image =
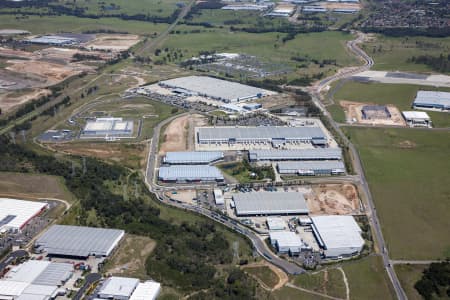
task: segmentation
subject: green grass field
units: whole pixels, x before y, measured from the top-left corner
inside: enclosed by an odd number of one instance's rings
[[[305,292],[289,287],[284,286],[286,287],[284,287],[273,292],[270,299],[279,300],[324,300],[329,298],[319,296]]]
[[[385,300],[392,299],[396,299],[388,277],[384,269],[381,257],[375,256],[370,256],[358,260],[349,262],[343,265],[343,268],[346,274],[349,283],[350,295],[350,299],[355,299],[376,300],[381,299]]]
[[[296,276],[294,280],[294,284],[298,286],[306,289],[311,290],[328,295],[334,297],[341,298],[345,299],[346,295],[346,290],[344,281],[342,275],[341,271],[334,269],[328,269],[314,274],[308,273],[302,275]]]
[[[3,15],[0,19],[0,28],[10,28],[27,30],[34,34],[38,34],[64,32],[70,32],[79,33],[90,30],[110,30],[142,35],[151,35],[162,31],[167,28],[168,24],[155,24],[150,22],[134,21],[129,20],[127,21],[115,18],[102,18],[96,19],[84,18],[80,18],[69,16],[45,16],[41,17],[37,16],[27,16],[24,18],[18,18],[14,15]]]
[[[262,281],[267,287],[272,288],[279,282],[279,278],[269,267],[265,266],[262,266],[258,267],[249,267],[242,269],[246,272],[254,276]]]
[[[403,37],[399,38],[393,37],[388,37],[380,35],[376,35],[376,39],[373,40],[364,44],[364,50],[374,59],[375,63],[373,70],[400,71],[432,72],[432,71],[428,66],[421,64],[416,64],[408,61],[412,56],[427,55],[438,56],[441,54],[448,54],[450,51],[450,37],[441,38],[419,37]]]
[[[338,104],[340,100],[345,100],[365,103],[388,104],[393,104],[400,110],[412,110],[411,106],[413,102],[418,90],[434,90],[450,92],[450,88],[437,88],[429,86],[423,86],[403,84],[364,83],[350,81],[344,84],[341,89],[338,90],[334,96],[335,104],[327,107],[335,120],[341,122],[345,121],[344,113],[342,109]],[[439,112],[427,111],[436,127],[450,127],[450,114],[443,112]]]
[[[416,129],[387,129],[365,128],[348,128],[343,129],[360,152],[364,168],[375,203],[391,258],[398,259],[419,259],[417,260],[444,258],[450,256],[450,239],[448,232],[450,221],[448,214],[450,207],[450,180],[448,173],[450,166],[449,154],[450,144],[450,131],[432,131]]]
[[[428,267],[427,265],[411,265],[395,265],[395,271],[404,290],[409,300],[423,300],[422,296],[418,293],[414,287],[414,285],[422,276],[422,271]]]

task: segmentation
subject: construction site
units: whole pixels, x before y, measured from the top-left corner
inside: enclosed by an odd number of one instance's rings
[[[346,117],[347,123],[353,124],[354,123],[358,124],[371,125],[381,125],[402,126],[406,126],[405,121],[401,113],[398,108],[391,104],[383,105],[379,105],[367,103],[363,103],[348,101],[339,101],[340,106],[342,107],[345,113]]]

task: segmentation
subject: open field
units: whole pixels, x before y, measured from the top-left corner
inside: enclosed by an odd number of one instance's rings
[[[317,295],[298,290],[294,288],[285,286],[285,287],[273,292],[270,299],[279,300],[300,300],[298,299],[305,300],[324,300],[329,298],[319,296]]]
[[[400,84],[365,83],[363,83],[350,81],[345,83],[342,88],[338,90],[334,96],[334,100],[337,106],[340,100],[344,100],[365,103],[374,103],[382,105],[389,104],[395,105],[400,111],[407,110],[412,110],[411,107],[418,90],[434,90],[450,92],[450,88],[435,88],[428,86],[423,86]],[[450,127],[450,116],[448,113],[440,112],[427,111],[431,118],[435,127]],[[334,106],[331,112],[336,120],[341,120],[343,111],[341,107]]]
[[[414,287],[415,283],[422,277],[422,271],[428,267],[428,265],[414,265],[406,264],[408,265],[400,264],[394,267],[397,275],[402,286],[409,300],[423,300],[422,296],[418,293]]]
[[[419,260],[443,258],[450,256],[450,239],[448,233],[450,226],[450,221],[448,217],[450,188],[448,149],[450,149],[450,133],[446,131],[430,131],[418,129],[408,129],[343,128],[359,151],[372,194],[376,205],[377,211],[390,254],[392,259],[415,259]]]
[[[377,256],[371,256],[349,262],[343,265],[343,268],[349,283],[350,295],[350,299],[360,299],[375,300],[382,299],[386,300],[391,299],[395,299],[395,295],[388,277],[384,269],[381,257]]]
[[[62,179],[58,177],[38,174],[13,173],[5,172],[0,172],[0,196],[5,197],[16,197],[26,199],[49,198],[53,198],[62,199],[70,201],[74,200],[73,196],[66,188]]]
[[[305,194],[305,198],[311,215],[324,215],[335,214],[339,215],[354,214],[360,214],[360,200],[355,186],[351,184],[330,184],[326,185],[313,185],[311,194]]]
[[[268,266],[247,266],[242,269],[247,273],[248,273],[256,278],[264,284],[267,288],[271,289],[273,288],[279,283],[280,279]]]
[[[143,280],[149,279],[145,267],[145,262],[148,257],[156,246],[156,242],[148,237],[132,235],[127,234],[105,267],[106,272],[113,275],[133,277]]]
[[[363,49],[374,59],[375,63],[372,70],[398,71],[432,72],[431,68],[423,64],[416,64],[407,60],[414,56],[425,55],[438,56],[441,54],[445,54],[450,52],[450,37],[441,38],[417,37],[388,37],[381,35],[375,35],[375,37],[363,45]]]
[[[346,297],[346,289],[342,273],[339,269],[326,269],[322,271],[295,276],[292,282],[297,286],[334,297],[345,299]]]
[[[61,32],[66,32],[81,33],[85,31],[105,30],[109,30],[121,32],[127,32],[132,34],[151,35],[162,31],[169,25],[165,24],[155,24],[150,22],[127,20],[123,20],[116,18],[101,18],[97,19],[85,18],[79,18],[71,16],[27,16],[23,18],[18,18],[14,15],[2,15],[0,22],[0,28],[11,28],[28,30],[34,34],[39,34]]]
[[[348,123],[354,123],[377,126],[378,125],[404,126],[407,125],[401,113],[395,106],[390,104],[386,105],[386,108],[390,115],[389,119],[383,115],[380,119],[380,114],[373,118],[364,118],[362,112],[363,107],[367,105],[377,105],[373,103],[364,103],[349,101],[344,101],[342,100],[338,102],[343,108],[346,115],[346,119]]]
[[[2,113],[7,113],[24,104],[35,99],[52,94],[48,89],[33,89],[29,90],[23,90],[19,92],[14,91],[10,92],[0,93],[0,108],[2,109]]]

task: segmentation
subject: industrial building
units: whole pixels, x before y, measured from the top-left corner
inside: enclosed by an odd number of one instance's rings
[[[305,13],[323,13],[327,12],[327,8],[319,6],[305,6],[302,8],[302,12]]]
[[[103,299],[128,300],[131,296],[139,283],[139,279],[134,278],[122,277],[111,277],[106,279],[100,288],[97,295],[98,298]]]
[[[362,118],[367,120],[376,119],[389,119],[391,118],[391,114],[386,106],[382,105],[366,105],[361,108]]]
[[[345,173],[345,164],[341,161],[330,161],[300,161],[278,162],[277,165],[277,169],[280,174],[294,174],[302,176],[330,175],[339,175]]]
[[[30,260],[22,264],[12,267],[10,271],[0,281],[0,299],[17,300],[41,300],[54,299],[58,296],[66,294],[66,289],[61,287],[73,276],[73,265],[68,263],[58,263],[47,261]]]
[[[315,148],[311,149],[290,149],[286,150],[272,149],[249,150],[249,161],[265,161],[302,160],[342,160],[342,150],[339,148]]]
[[[175,165],[173,166],[169,166],[167,167],[163,166],[159,168],[159,172],[158,179],[165,182],[202,182],[217,181],[219,182],[224,180],[223,175],[217,167],[206,165]]]
[[[288,254],[293,256],[298,255],[301,251],[303,247],[303,243],[300,237],[295,232],[287,231],[270,231],[269,234],[271,245],[277,249],[278,253],[284,254]]]
[[[196,128],[196,136],[198,144],[270,144],[274,147],[278,147],[281,145],[291,143],[309,143],[315,145],[323,145],[327,144],[327,136],[320,126],[291,127],[273,126],[263,126],[259,127],[204,127]]]
[[[134,291],[130,298],[130,300],[155,300],[158,296],[161,290],[161,284],[157,282],[151,281],[145,281],[147,282],[139,283],[138,285]]]
[[[222,190],[218,189],[214,189],[213,194],[214,194],[215,204],[217,205],[221,205],[225,204],[224,196]]]
[[[163,87],[172,89],[173,92],[187,96],[201,96],[229,103],[230,102],[235,102],[244,101],[252,99],[260,98],[272,93],[266,90],[238,83],[205,76],[189,76],[162,81],[158,84]]]
[[[35,201],[27,201],[14,199],[4,198],[0,198],[0,234],[9,231],[14,231],[14,232],[22,230],[29,221],[34,217],[38,215],[44,211],[48,207],[47,203]]]
[[[425,109],[445,111],[450,111],[450,92],[426,91],[418,91],[415,99],[413,103],[413,108],[418,109]]]
[[[319,245],[323,249],[324,257],[346,257],[356,255],[360,253],[364,245],[364,240],[361,236],[361,230],[355,219],[351,216],[342,216],[335,215],[331,216],[322,216],[310,217],[313,223],[312,226],[313,232],[317,240]]]
[[[131,120],[124,120],[121,118],[114,118],[98,118],[93,121],[87,121],[86,125],[81,133],[81,137],[90,138],[100,137],[101,138],[109,136],[112,137],[122,137],[131,136],[133,132],[134,122]]]
[[[261,192],[237,193],[232,196],[235,207],[236,215],[240,216],[275,215],[304,214],[308,214],[309,212],[303,194],[296,192],[270,192],[265,191]]]
[[[280,217],[268,217],[266,221],[268,229],[271,231],[273,231],[286,230],[287,226],[285,221]]]
[[[45,36],[35,37],[27,40],[29,43],[36,44],[52,45],[57,46],[64,46],[78,44],[79,40],[75,38],[55,35],[43,35]]]
[[[431,127],[432,123],[431,119],[427,113],[426,112],[414,111],[403,111],[402,114],[405,120],[410,127]]]
[[[35,252],[46,252],[50,256],[85,258],[89,256],[109,256],[117,246],[125,233],[123,230],[87,227],[60,225],[53,225],[42,235],[35,241]]]
[[[189,165],[194,165],[207,164],[221,160],[224,156],[223,152],[203,151],[193,151],[191,152],[167,152],[163,160],[164,163],[174,165],[180,164]]]

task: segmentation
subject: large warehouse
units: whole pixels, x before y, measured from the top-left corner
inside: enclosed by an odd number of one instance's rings
[[[175,89],[175,92],[189,96],[202,96],[226,102],[239,102],[262,97],[272,93],[272,92],[262,89],[238,83],[205,76],[188,76],[159,82],[159,85],[163,87]]]
[[[415,99],[413,103],[413,108],[420,109],[428,109],[435,110],[450,111],[450,92],[426,91],[418,91]]]
[[[158,179],[165,182],[200,182],[219,181],[223,181],[224,179],[223,175],[217,167],[206,165],[175,165],[167,167],[163,166],[159,168],[159,172]]]
[[[201,164],[207,164],[223,159],[224,155],[223,152],[203,151],[193,151],[191,152],[167,152],[163,160],[164,163],[169,164],[188,164],[192,165]]]
[[[249,150],[249,157],[250,161],[271,161],[294,160],[342,160],[342,150],[339,148],[315,148],[313,149],[295,149],[283,150],[273,149],[253,150]]]
[[[197,142],[200,144],[244,144],[248,143],[261,144],[271,144],[276,147],[283,144],[290,143],[310,143],[316,145],[323,145],[327,143],[327,137],[321,127],[317,126],[292,127],[274,126],[261,126],[259,127],[200,127],[196,129]]]
[[[125,136],[129,136],[133,134],[134,121],[128,120],[124,120],[121,118],[98,118],[93,121],[88,121],[85,126],[81,134],[81,137],[90,138],[94,137],[101,138],[108,136],[115,137]]]
[[[345,164],[341,161],[291,161],[287,162],[281,162],[277,163],[277,169],[280,174],[294,174],[302,176],[330,175],[339,175],[345,173]]]
[[[0,299],[29,300],[53,299],[58,295],[65,294],[65,289],[60,287],[63,285],[70,279],[73,274],[73,265],[69,263],[57,263],[45,261],[30,260],[22,264],[13,267],[0,281]]]
[[[53,225],[41,236],[35,241],[35,248],[37,252],[47,252],[49,256],[73,257],[86,258],[89,256],[109,256],[119,243],[125,233],[123,230],[87,227],[60,225]]]
[[[272,246],[276,248],[279,253],[284,254],[294,255],[298,255],[303,247],[303,243],[300,237],[295,232],[287,231],[270,231],[269,235]]]
[[[432,123],[431,119],[427,113],[426,112],[418,111],[403,111],[402,114],[405,120],[410,127],[431,127]]]
[[[34,217],[38,215],[42,212],[48,207],[48,203],[33,201],[27,201],[14,199],[4,198],[0,198],[0,233],[12,230],[13,231],[19,231]]]
[[[311,217],[313,223],[312,226],[313,232],[319,244],[324,251],[324,255],[327,257],[352,256],[360,253],[364,245],[364,240],[361,236],[361,230],[355,219],[351,216],[343,216],[331,215],[329,216],[321,216]]]
[[[232,196],[235,205],[236,215],[239,216],[274,215],[305,214],[309,213],[303,194],[296,192],[268,192],[265,191],[261,192],[237,193]]]
[[[99,289],[97,295],[97,299],[104,299],[127,300],[155,300],[158,296],[160,292],[161,288],[161,284],[155,281],[151,281],[139,282],[139,280],[135,278],[123,277],[118,277],[114,276],[105,280]]]

